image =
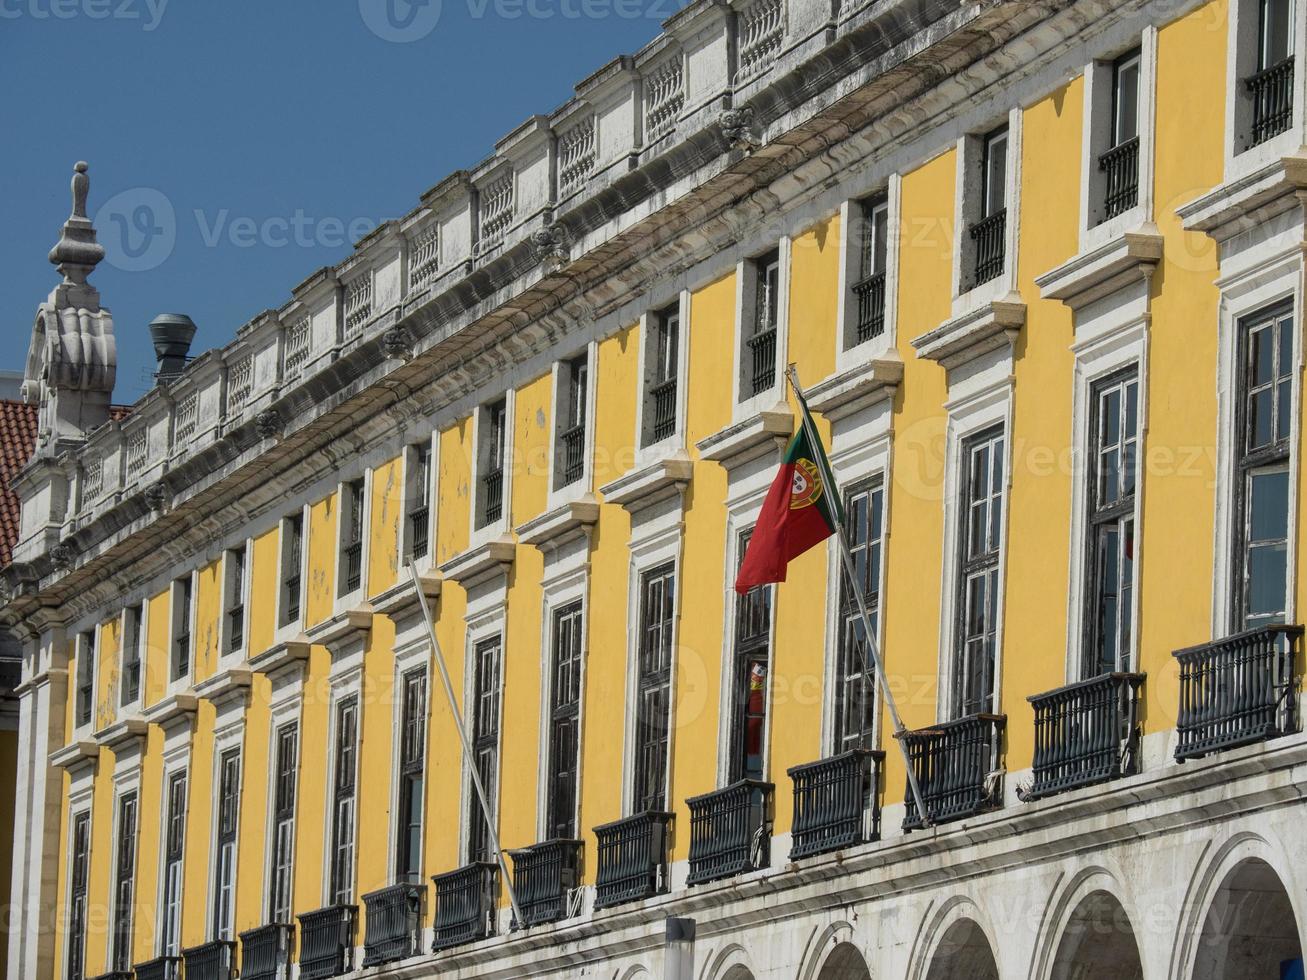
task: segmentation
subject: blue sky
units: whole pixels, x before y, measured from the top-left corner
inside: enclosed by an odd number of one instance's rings
[[[304,276],[349,254],[352,234],[412,209],[422,192],[452,170],[473,165],[490,153],[496,140],[533,113],[547,113],[571,95],[575,83],[620,53],[632,53],[653,37],[680,0],[339,0],[0,0],[0,309],[5,326],[0,369],[22,370],[35,309],[58,280],[46,257],[69,210],[72,164],[83,158],[90,163],[92,215],[109,256],[92,277],[114,317],[120,361],[114,400],[130,402],[148,390],[154,362],[146,325],[159,312],[186,312],[200,325],[192,353],[223,344],[254,313],[281,305]]]

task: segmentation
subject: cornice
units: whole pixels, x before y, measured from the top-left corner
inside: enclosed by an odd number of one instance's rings
[[[1010,348],[1026,321],[1026,306],[1017,294],[1013,293],[1002,299],[991,301],[975,310],[949,320],[932,330],[912,340],[911,344],[920,358],[937,361],[947,369],[951,370],[1005,345]]]
[[[516,543],[510,535],[501,535],[460,553],[440,566],[440,571],[444,578],[455,582],[466,589],[484,580],[493,574],[505,572],[513,565],[516,557]]]
[[[699,441],[696,446],[702,458],[718,462],[730,469],[772,450],[779,451],[794,433],[794,412],[782,401]]]
[[[1307,147],[1302,147],[1295,153],[1272,161],[1261,169],[1222,184],[1211,191],[1177,208],[1176,212],[1186,230],[1203,232],[1220,243],[1300,204],[1300,197],[1307,192]]]
[[[301,669],[310,656],[311,648],[307,636],[301,634],[294,638],[277,643],[266,650],[250,658],[248,663],[251,670],[257,673],[272,675],[287,669]]]
[[[882,402],[893,399],[903,376],[904,364],[892,348],[883,355],[860,363],[849,369],[835,374],[806,390],[805,397],[811,408],[834,423]]]
[[[72,773],[84,767],[89,766],[93,768],[98,767],[100,745],[92,739],[73,740],[62,748],[50,752],[49,761],[51,766]]]
[[[117,755],[134,742],[139,748],[148,737],[149,722],[143,715],[130,715],[95,733],[94,738],[99,745],[109,749]]]
[[[310,643],[325,646],[334,655],[353,640],[363,640],[372,629],[373,607],[365,602],[360,604],[342,611],[306,631],[306,637]]]
[[[599,514],[599,504],[593,495],[587,494],[580,499],[562,504],[517,527],[516,532],[521,543],[543,549],[555,548],[589,529],[597,521]]]
[[[1152,222],[1114,237],[1099,247],[1077,255],[1061,265],[1034,279],[1042,298],[1060,300],[1072,309],[1078,309],[1118,290],[1129,282],[1148,277],[1162,259],[1164,238]]]

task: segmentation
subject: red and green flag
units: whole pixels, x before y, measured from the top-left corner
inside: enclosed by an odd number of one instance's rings
[[[789,443],[779,471],[771,486],[750,538],[735,584],[736,592],[743,594],[756,585],[785,581],[788,563],[834,533],[844,516],[827,458],[806,406],[800,397],[802,423]]]

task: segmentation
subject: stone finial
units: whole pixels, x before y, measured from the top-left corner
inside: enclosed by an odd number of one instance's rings
[[[98,243],[95,230],[86,212],[89,189],[88,164],[79,160],[75,165],[71,183],[72,201],[72,212],[63,227],[61,237],[49,254],[49,258],[68,283],[84,284],[88,276],[105,256],[105,249]]]

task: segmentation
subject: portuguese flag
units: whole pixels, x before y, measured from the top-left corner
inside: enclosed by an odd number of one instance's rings
[[[834,533],[843,516],[838,494],[825,453],[806,405],[799,395],[802,423],[788,445],[782,464],[770,488],[749,541],[735,584],[736,591],[741,594],[758,585],[785,581],[788,563]]]

